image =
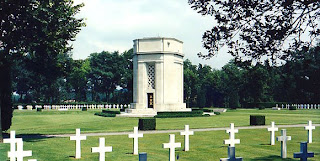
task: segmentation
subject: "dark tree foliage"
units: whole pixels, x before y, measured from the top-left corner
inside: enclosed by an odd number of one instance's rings
[[[290,53],[291,56],[286,59],[286,63],[281,66],[272,66],[268,59],[263,63],[259,62],[253,65],[253,64],[246,62],[231,61],[219,70],[213,70],[208,66],[199,64],[198,66],[193,65],[189,60],[184,61],[184,80],[185,102],[188,103],[189,107],[222,107],[237,108],[270,107],[276,104],[286,103],[295,104],[319,104],[320,96],[320,65],[320,43],[315,47],[313,47],[306,51],[302,50]]]
[[[124,57],[123,57],[117,52],[110,53],[105,51],[104,51],[100,53],[92,53],[89,58],[90,61],[91,71],[89,74],[89,81],[91,82],[92,86],[91,91],[92,89],[92,96],[94,100],[96,100],[100,101],[96,92],[103,93],[104,93],[107,101],[109,102],[110,94],[114,94],[113,93],[117,86],[121,84],[121,80],[123,77],[124,72],[126,67],[126,63],[124,63]]]
[[[283,67],[282,77],[284,81],[283,83],[286,89],[283,95],[292,100],[299,101],[304,100],[311,103],[319,103],[320,97],[320,91],[318,90],[320,87],[320,43],[317,46],[307,51],[303,50],[291,53],[292,57],[289,58],[286,63]]]
[[[2,77],[0,80],[0,85],[1,83],[0,90],[0,104],[4,107],[12,107],[11,98],[11,77]],[[2,130],[5,131],[9,129],[11,125],[12,111],[14,110],[11,108],[2,108],[0,116],[1,120],[1,124],[0,127],[2,127]],[[11,68],[9,67],[11,66],[0,67],[0,73],[10,73]],[[0,135],[0,140],[2,139],[2,135]]]
[[[303,49],[308,49],[316,44],[315,40],[319,37],[320,31],[319,25],[320,19],[320,1],[316,0],[285,0],[281,1],[277,0],[269,1],[271,0],[188,0],[190,6],[200,14],[213,16],[218,24],[210,30],[207,30],[203,35],[203,47],[208,50],[208,54],[199,53],[199,57],[209,58],[217,54],[219,50],[222,46],[227,45],[229,49],[229,53],[234,56],[237,61],[250,60],[260,60],[266,56],[274,62],[278,59],[285,59],[291,51],[295,51]]]
[[[74,17],[80,10],[83,4],[78,5],[74,5],[72,0],[6,0],[4,1],[0,1],[0,53],[0,68],[11,68],[15,61],[20,60],[24,58],[28,58],[30,63],[34,66],[34,72],[38,75],[49,79],[44,79],[44,81],[48,81],[48,88],[52,88],[58,76],[59,67],[58,54],[65,54],[72,49],[68,42],[74,40],[76,34],[80,31],[80,27],[84,26],[83,19],[79,19]],[[4,79],[12,76],[11,69],[6,72],[0,72],[0,78],[4,81],[10,81],[0,84],[1,89],[8,88],[11,94],[11,81],[10,79]],[[12,107],[4,102],[11,102],[10,97],[1,98],[0,110],[11,111],[6,109]],[[6,95],[7,89],[6,92],[0,94],[1,96]],[[3,129],[0,129],[0,137],[2,134]],[[1,87],[7,85],[10,84],[8,87]],[[5,119],[2,114],[2,119]]]

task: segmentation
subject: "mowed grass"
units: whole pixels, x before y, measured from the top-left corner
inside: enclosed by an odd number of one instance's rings
[[[10,130],[15,130],[17,134],[64,134],[69,133],[74,134],[76,128],[81,128],[82,133],[112,132],[125,131],[132,131],[133,127],[138,125],[138,118],[124,118],[122,117],[110,118],[94,116],[94,113],[101,110],[90,110],[88,111],[45,111],[41,112],[31,111],[14,111],[13,124]],[[265,115],[267,124],[275,120],[276,125],[301,124],[307,124],[307,120],[312,120],[314,124],[320,124],[320,110],[297,110],[293,111],[285,110],[278,111],[268,110],[243,109],[239,110],[230,110],[220,115],[209,117],[181,118],[157,118],[157,130],[176,129],[183,129],[185,124],[189,124],[192,129],[199,128],[228,127],[231,122],[235,123],[235,126],[249,126],[249,115],[254,114]],[[257,129],[255,130],[240,130],[236,137],[241,139],[241,144],[236,146],[236,155],[242,157],[246,160],[282,160],[280,157],[280,144],[278,141],[275,146],[269,146],[269,132],[265,129]],[[189,152],[184,152],[181,148],[176,150],[182,160],[188,160],[192,161],[205,160],[218,160],[227,156],[227,146],[223,144],[223,140],[228,138],[228,134],[223,131],[213,131],[211,132],[196,132],[194,136],[191,136],[191,148]],[[26,159],[36,158],[39,161],[52,161],[75,160],[74,155],[75,143],[67,138],[45,138],[41,139],[24,139],[24,150],[33,150],[33,156]],[[169,134],[146,134],[139,141],[140,152],[148,152],[148,160],[168,160],[168,149],[162,149],[162,143],[169,142]],[[106,153],[106,160],[138,160],[138,157],[132,155],[132,140],[125,134],[120,136],[106,136],[106,145],[113,146],[113,153]],[[301,127],[299,128],[288,128],[287,134],[291,136],[293,140],[288,142],[288,158],[283,160],[292,160],[293,152],[299,152],[300,141],[307,141],[307,132]],[[82,159],[87,161],[98,160],[98,154],[92,153],[89,148],[98,146],[99,141],[99,137],[88,137],[88,140],[82,142]],[[314,143],[308,145],[310,151],[315,152],[315,158],[309,160],[319,160],[320,150],[320,130],[318,126],[313,133]],[[7,160],[7,152],[9,149],[9,144],[0,144],[0,161]],[[176,142],[183,142],[183,137],[176,133]],[[280,128],[276,135],[280,136]]]
[[[281,160],[290,161],[299,159],[293,159],[293,152],[300,152],[300,141],[307,141],[307,133],[302,126],[298,128],[287,128],[287,135],[292,136],[292,140],[288,142],[288,159],[280,159],[280,142],[276,142],[274,146],[269,145],[269,132],[265,129],[239,130],[239,134],[236,134],[236,138],[241,140],[241,144],[236,144],[236,156],[242,157],[247,161],[256,161],[261,160],[274,161]],[[174,133],[176,136],[176,142],[182,142],[182,148],[178,148],[175,155],[179,155],[181,161],[202,161],[206,160],[211,161],[216,161],[227,156],[227,145],[223,145],[223,140],[228,138],[228,134],[223,131],[211,131],[209,132],[195,132],[195,135],[190,136],[190,151],[186,152],[183,151],[183,137],[178,133]],[[68,139],[70,138],[47,138],[43,139],[24,139],[24,150],[32,150],[33,156],[25,159],[25,160],[34,158],[40,161],[67,161],[74,160],[75,150],[75,142]],[[148,160],[153,161],[161,161],[168,160],[168,149],[163,149],[161,144],[169,142],[169,134],[144,134],[144,138],[139,138],[139,152],[147,152]],[[118,136],[105,136],[106,140],[106,146],[113,146],[113,152],[109,153],[106,153],[106,160],[123,161],[137,161],[139,157],[132,154],[132,139],[129,139],[127,135],[122,135]],[[97,147],[99,143],[99,137],[87,137],[87,140],[81,142],[82,148],[82,158],[79,160],[90,161],[95,161],[99,160],[99,153],[91,153],[91,147]],[[313,131],[313,143],[308,144],[308,150],[314,152],[315,152],[315,157],[307,160],[316,161],[320,160],[320,127]],[[9,149],[9,144],[0,144],[0,160],[7,160],[6,153]],[[276,132],[276,136],[280,135],[280,130]]]
[[[95,116],[94,113],[102,110],[76,111],[45,111],[41,112],[31,111],[21,111],[15,110],[13,118],[13,123],[10,130],[15,130],[17,134],[59,134],[74,133],[76,128],[81,128],[81,133],[111,132],[132,131],[133,127],[138,125],[138,118],[110,117],[103,117]],[[275,121],[277,125],[300,124],[307,124],[307,120],[312,120],[314,124],[320,124],[320,110],[295,110],[291,111],[287,110],[283,110],[277,111],[268,109],[264,110],[257,110],[253,109],[249,110],[245,109],[239,110],[228,110],[228,112],[218,115],[210,117],[179,118],[157,118],[157,129],[160,130],[179,129],[183,129],[185,124],[189,124],[193,128],[202,128],[227,127],[232,121],[237,126],[249,126],[249,117],[253,114],[266,115],[266,124],[270,124],[271,121]]]

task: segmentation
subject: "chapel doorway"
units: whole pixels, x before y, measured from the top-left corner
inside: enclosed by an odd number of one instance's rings
[[[154,98],[153,93],[147,93],[148,107],[149,108],[154,108]]]

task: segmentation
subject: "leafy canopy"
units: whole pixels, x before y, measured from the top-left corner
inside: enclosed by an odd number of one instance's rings
[[[203,47],[208,50],[208,54],[199,53],[199,57],[210,58],[217,54],[220,48],[227,45],[229,49],[229,53],[239,61],[244,59],[255,60],[259,60],[266,57],[270,58],[274,62],[278,59],[286,59],[289,55],[289,50],[296,51],[302,49],[306,51],[313,45],[316,45],[316,40],[319,36],[320,32],[319,24],[320,14],[320,1],[316,0],[256,0],[188,0],[190,6],[200,14],[205,15],[212,15],[218,24],[211,29],[204,32],[203,37]]]

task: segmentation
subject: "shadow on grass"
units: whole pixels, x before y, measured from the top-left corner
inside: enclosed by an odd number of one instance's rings
[[[270,146],[272,144],[269,143],[267,144],[259,144],[262,146]]]
[[[273,155],[272,155],[265,157],[261,157],[250,159],[250,161],[296,161],[296,160],[289,158],[284,159],[279,156]]]
[[[29,142],[38,142],[43,140],[41,139],[56,138],[52,136],[48,136],[41,134],[20,134],[15,136],[17,137],[15,138],[21,138],[24,140],[22,141]],[[6,133],[3,133],[3,137],[6,138],[10,138],[10,134]]]

